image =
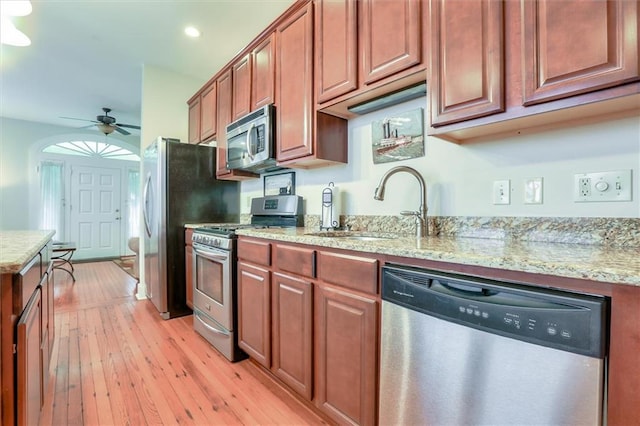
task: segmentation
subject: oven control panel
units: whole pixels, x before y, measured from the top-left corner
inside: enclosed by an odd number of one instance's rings
[[[209,234],[200,233],[194,232],[192,236],[192,243],[199,244],[208,247],[213,248],[217,248],[229,250],[232,246],[232,240],[228,238],[220,237]]]

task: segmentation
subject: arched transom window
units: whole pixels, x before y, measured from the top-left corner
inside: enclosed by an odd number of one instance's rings
[[[50,145],[44,148],[43,152],[49,153],[73,155],[109,159],[135,161],[140,161],[140,157],[129,150],[109,143],[89,141],[68,141]]]

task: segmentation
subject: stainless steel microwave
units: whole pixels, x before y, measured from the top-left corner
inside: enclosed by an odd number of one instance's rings
[[[275,108],[272,103],[254,111],[227,125],[226,130],[227,152],[227,169],[238,169],[245,170],[257,173],[261,173],[280,169],[276,166],[275,153]]]

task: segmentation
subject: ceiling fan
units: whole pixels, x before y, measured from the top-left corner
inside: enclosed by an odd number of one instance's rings
[[[123,128],[140,129],[140,126],[132,125],[128,124],[118,123],[117,122],[115,117],[108,115],[112,110],[106,107],[102,108],[104,115],[100,115],[96,116],[96,120],[92,120],[69,117],[62,117],[60,118],[68,119],[86,121],[94,123],[99,130],[106,135],[111,134],[114,130],[124,135],[128,135],[132,134]],[[93,125],[87,126],[89,127],[94,126]]]

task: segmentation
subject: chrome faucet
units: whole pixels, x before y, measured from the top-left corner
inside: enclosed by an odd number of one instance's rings
[[[426,203],[427,193],[425,181],[418,171],[408,166],[397,166],[386,172],[381,179],[379,184],[375,191],[374,200],[384,201],[385,186],[388,179],[393,175],[399,172],[406,172],[414,176],[418,180],[420,187],[420,206],[418,211],[402,211],[401,214],[406,216],[411,215],[416,217],[416,237],[419,238],[429,236],[427,218],[427,207]]]

